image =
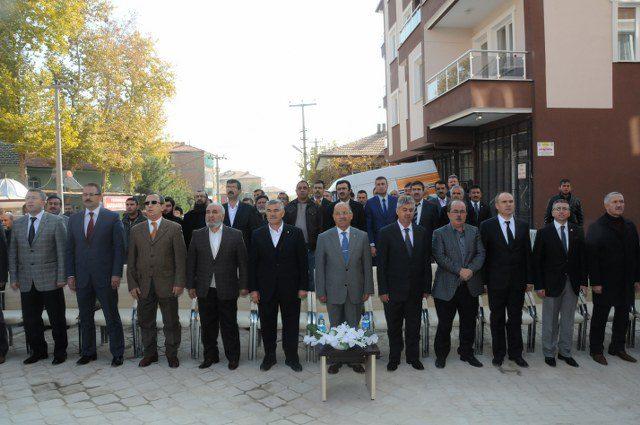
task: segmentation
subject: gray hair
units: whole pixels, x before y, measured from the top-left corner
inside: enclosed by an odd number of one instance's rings
[[[158,193],[150,193],[145,196],[145,202],[148,197],[154,195],[152,196],[157,196],[159,199],[159,203],[163,204],[165,203],[165,199],[163,195],[161,195]]]
[[[266,206],[273,205],[278,205],[278,209],[281,210],[285,209],[284,208],[284,206],[283,202],[278,199],[272,199],[267,202]]]
[[[447,212],[451,212],[451,208],[455,205],[453,204],[461,204],[465,209],[465,213],[466,211],[466,204],[464,201],[455,199],[457,200],[455,200],[451,201],[447,206]]]
[[[511,196],[514,200],[515,202],[515,198],[512,193],[506,191],[502,191],[497,194],[494,199],[494,204],[497,205],[498,201],[498,199],[501,195],[506,194]]]
[[[44,191],[40,189],[36,188],[31,188],[33,189],[29,189],[28,192],[38,193],[42,201],[46,201],[47,197]]]
[[[454,191],[452,190],[461,189],[459,190],[461,191],[463,198],[465,194],[465,190],[461,187],[463,186],[458,185],[454,185],[450,190],[452,192]]]
[[[415,208],[415,202],[413,198],[409,196],[405,195],[403,195],[398,197],[397,204],[397,209],[398,209],[405,205],[411,205],[412,208]]]
[[[610,203],[613,197],[618,195],[622,197],[624,201],[624,196],[619,192],[615,191],[607,194],[604,198],[604,203],[606,204]]]
[[[219,202],[215,201],[211,201],[207,206],[207,210],[211,205],[216,206],[220,208],[223,216],[227,213],[226,212],[223,205]]]
[[[350,206],[349,202],[345,202],[341,201],[335,204],[334,209],[334,211],[336,207],[342,205],[342,206],[346,206],[348,211],[351,213],[353,213],[353,212]]]

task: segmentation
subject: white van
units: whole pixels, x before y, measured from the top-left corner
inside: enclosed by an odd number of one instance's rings
[[[415,181],[421,181],[425,186],[428,193],[431,194],[435,193],[435,182],[440,179],[435,163],[431,160],[424,160],[424,161],[405,163],[398,165],[385,167],[345,176],[336,180],[346,180],[350,182],[353,193],[357,195],[358,190],[365,190],[368,197],[372,197],[375,184],[375,179],[380,176],[386,177],[388,181],[388,193],[396,189],[400,195],[404,193],[404,187],[407,183]],[[328,190],[335,193],[335,181]]]

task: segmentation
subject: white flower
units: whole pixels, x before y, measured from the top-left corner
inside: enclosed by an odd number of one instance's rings
[[[378,336],[374,334],[366,336],[364,330],[349,327],[345,322],[336,327],[333,327],[326,332],[317,331],[315,335],[308,335],[303,338],[304,343],[312,346],[321,345],[329,345],[337,349],[352,348],[356,346],[361,347],[365,347],[378,342]]]

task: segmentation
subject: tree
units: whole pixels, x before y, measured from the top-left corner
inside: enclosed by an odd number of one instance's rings
[[[165,152],[153,154],[145,158],[144,163],[140,171],[140,178],[135,187],[134,192],[143,194],[156,193],[166,196],[171,196],[176,202],[176,204],[181,206],[186,210],[193,202],[191,190],[187,182],[181,177],[177,175],[172,166],[168,154]]]
[[[323,180],[328,188],[335,180],[348,175],[383,167],[388,165],[384,157],[366,156],[344,156],[332,158],[328,161],[328,165],[320,170],[315,169],[310,175],[310,181]]]

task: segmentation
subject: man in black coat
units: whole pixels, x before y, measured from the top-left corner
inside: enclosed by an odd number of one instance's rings
[[[327,212],[323,217],[323,228],[326,230],[335,226],[335,222],[333,218],[333,212],[335,205],[339,202],[343,202],[348,203],[353,214],[353,218],[351,222],[351,226],[366,232],[366,220],[363,206],[356,201],[350,198],[351,188],[351,183],[347,180],[340,180],[336,182],[336,189],[338,200],[330,205]]]
[[[419,371],[425,369],[419,359],[419,339],[422,298],[427,298],[431,290],[432,275],[431,270],[431,232],[412,222],[415,205],[414,200],[408,196],[402,196],[398,198],[396,212],[399,220],[384,227],[379,231],[376,243],[378,261],[377,266],[378,294],[383,303],[387,324],[390,352],[387,370],[394,371],[398,367],[403,346],[402,330],[404,321],[406,350],[406,361]]]
[[[194,199],[195,203],[193,209],[186,213],[183,220],[182,225],[183,236],[184,236],[186,247],[188,248],[190,243],[192,232],[195,230],[200,229],[206,226],[205,216],[206,214],[206,208],[209,203],[209,198],[205,191],[203,189],[196,191]]]
[[[575,313],[579,290],[586,291],[586,256],[584,235],[581,227],[569,222],[570,212],[569,203],[562,198],[554,202],[552,209],[554,221],[538,231],[536,235],[533,252],[533,278],[536,291],[539,297],[543,299],[542,316],[542,344],[545,363],[552,367],[556,366],[556,352],[559,359],[574,367],[578,367],[578,363],[571,357]]]
[[[525,291],[532,290],[531,261],[531,248],[529,227],[526,222],[516,219],[513,215],[515,207],[514,198],[510,193],[502,192],[496,198],[495,205],[499,215],[483,222],[480,226],[481,238],[486,251],[484,270],[484,282],[487,287],[490,311],[490,324],[492,339],[493,361],[494,366],[501,366],[506,355],[520,367],[528,367],[528,363],[522,357],[523,347],[521,325]],[[506,310],[508,320],[504,318]]]
[[[548,224],[553,222],[552,209],[553,203],[559,199],[564,199],[569,203],[571,212],[569,219],[570,222],[582,227],[584,222],[584,216],[580,200],[576,196],[572,194],[572,187],[569,179],[564,178],[560,180],[559,193],[549,199],[544,220]]]
[[[306,298],[309,282],[309,274],[305,241],[301,230],[283,222],[284,206],[280,200],[269,200],[266,209],[268,224],[253,231],[249,259],[249,284],[252,300],[259,304],[259,312],[265,355],[260,369],[266,371],[276,364],[276,341],[278,314],[279,308],[282,319],[282,340],[286,359],[284,363],[296,371],[301,371],[302,367],[299,362],[298,351],[300,300]]]
[[[469,200],[466,201],[467,207],[467,216],[466,223],[474,226],[479,227],[481,223],[492,216],[490,207],[486,203],[482,201],[482,192],[480,186],[474,185],[469,188]]]
[[[321,215],[321,233],[326,230],[327,230],[335,225],[332,218],[332,200],[325,198],[325,184],[323,180],[316,180],[313,185],[313,194],[312,199],[315,204],[319,207]]]
[[[605,214],[590,226],[586,237],[589,280],[593,295],[593,311],[590,332],[590,354],[596,362],[606,366],[607,361],[603,354],[605,330],[610,310],[614,308],[611,342],[608,349],[608,353],[630,362],[637,362],[625,350],[625,336],[629,322],[629,309],[634,300],[634,291],[640,291],[640,250],[637,228],[632,222],[624,218],[624,198],[621,193],[613,192],[606,195],[604,199]]]
[[[175,200],[170,196],[165,197],[165,202],[163,206],[163,210],[162,217],[170,221],[173,221],[181,225],[182,225],[183,221],[180,217],[177,217],[174,213],[175,207]]]
[[[449,194],[446,183],[440,180],[435,183],[436,197],[429,197],[429,202],[436,206],[438,209],[438,221],[437,228],[441,227],[449,223],[449,221],[446,210],[448,205],[450,201]]]
[[[8,279],[8,248],[3,225],[0,223],[0,289],[4,290]],[[8,351],[8,347],[7,331],[2,309],[3,306],[0,305],[0,364],[4,363]]]
[[[224,219],[224,225],[240,230],[242,233],[245,246],[249,247],[251,240],[251,235],[254,230],[261,225],[261,219],[255,207],[251,205],[239,201],[239,196],[242,190],[241,183],[235,179],[231,179],[226,182],[226,189],[228,202],[223,204],[225,212]]]
[[[441,215],[440,217],[441,212],[439,207],[433,203],[426,200],[424,196],[425,187],[422,181],[416,181],[411,184],[410,195],[413,199],[415,204],[414,211],[413,222],[429,230],[431,234],[435,230],[440,227]]]

